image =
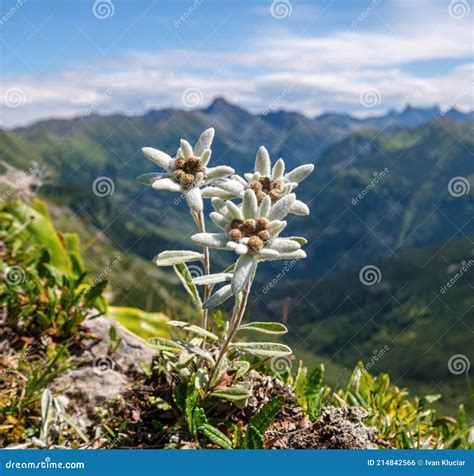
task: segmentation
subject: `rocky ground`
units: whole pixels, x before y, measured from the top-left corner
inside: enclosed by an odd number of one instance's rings
[[[111,321],[103,317],[83,323],[83,333],[89,337],[82,342],[83,351],[77,358],[87,363],[68,370],[52,383],[51,389],[83,432],[91,438],[94,447],[132,447],[155,448],[171,444],[178,448],[194,448],[196,443],[186,433],[157,430],[150,425],[150,421],[172,422],[176,417],[171,410],[149,405],[150,397],[166,397],[174,384],[172,376],[147,377],[144,372],[145,367],[149,368],[155,353],[140,339],[115,323],[120,344],[111,352],[109,340]],[[222,406],[215,409],[218,413],[233,421],[240,421],[244,426],[259,407],[277,395],[284,395],[286,403],[275,421],[265,435],[265,446],[272,449],[299,448],[375,448],[376,439],[374,430],[366,426],[363,421],[367,414],[360,408],[345,408],[325,407],[317,421],[311,422],[298,405],[292,390],[274,378],[252,371],[249,377],[252,384],[252,396],[247,407],[243,410]],[[128,422],[128,429],[114,441],[98,436],[96,430],[104,421],[116,422],[118,418]]]

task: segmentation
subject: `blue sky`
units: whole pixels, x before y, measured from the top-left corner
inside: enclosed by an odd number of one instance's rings
[[[297,110],[312,116],[327,111],[350,112],[360,116],[378,114],[407,105],[472,108],[472,3],[467,0],[356,0],[303,1],[299,0],[239,1],[213,0],[2,0],[0,8],[0,34],[2,105],[1,125],[13,126],[52,116],[69,117],[81,114],[121,112],[139,114],[147,109],[173,106],[180,108],[205,107],[216,95],[256,112],[282,109]]]

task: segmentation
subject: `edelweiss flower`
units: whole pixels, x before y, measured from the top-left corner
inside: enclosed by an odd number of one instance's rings
[[[174,159],[162,151],[149,147],[144,147],[142,151],[146,157],[167,171],[163,174],[155,173],[148,173],[137,177],[137,181],[148,185],[157,190],[165,190],[183,193],[190,208],[195,211],[199,212],[203,210],[203,196],[214,196],[201,194],[206,190],[206,186],[217,180],[227,177],[235,173],[234,169],[227,166],[207,167],[211,154],[211,146],[214,135],[214,128],[209,128],[203,132],[193,148],[186,140],[181,139],[180,146]]]
[[[280,158],[272,168],[268,150],[262,145],[258,151],[256,157],[254,172],[244,174],[245,180],[237,175],[233,175],[230,179],[218,180],[214,185],[216,186],[206,192],[225,199],[235,198],[243,195],[246,190],[251,189],[255,192],[259,205],[267,195],[274,204],[283,197],[291,193],[298,185],[303,180],[314,170],[314,164],[308,164],[300,166],[285,174],[285,164],[284,160]],[[306,204],[298,200],[295,200],[289,213],[305,216],[309,214],[309,209]]]
[[[305,242],[302,238],[279,238],[280,234],[288,223],[283,220],[292,208],[296,200],[294,193],[282,197],[272,205],[270,196],[264,196],[259,204],[257,196],[253,189],[248,189],[244,194],[242,204],[238,206],[230,201],[225,201],[219,198],[212,198],[212,204],[215,210],[210,216],[214,223],[224,231],[220,233],[199,233],[192,236],[194,241],[206,247],[232,250],[241,255],[237,261],[232,278],[231,291],[235,295],[241,292],[255,271],[259,261],[282,259],[300,259],[307,256],[301,248],[301,244]]]

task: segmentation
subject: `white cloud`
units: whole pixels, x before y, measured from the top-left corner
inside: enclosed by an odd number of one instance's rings
[[[311,115],[327,110],[348,111],[368,115],[409,104],[424,106],[436,104],[467,109],[472,109],[472,90],[473,64],[468,62],[471,52],[470,19],[452,20],[444,7],[424,5],[422,16],[419,11],[395,20],[389,29],[381,25],[381,31],[365,31],[362,27],[318,36],[273,30],[270,36],[267,31],[241,51],[192,51],[183,49],[167,50],[156,53],[135,51],[100,62],[78,65],[59,74],[41,77],[41,81],[31,75],[3,76],[2,83],[5,93],[1,99],[4,105],[8,106],[8,93],[13,87],[24,92],[24,104],[16,107],[3,107],[2,123],[8,126],[23,124],[41,118],[55,116],[68,117],[92,112],[107,113],[113,112],[140,113],[149,108],[173,107],[183,108],[182,94],[188,88],[196,88],[202,92],[203,106],[217,96],[224,96],[229,100],[257,112],[277,104],[279,108],[295,110]],[[367,110],[358,101],[363,90],[376,88],[382,99],[378,108]],[[423,70],[412,67],[421,61],[437,61],[439,68],[429,75],[413,72]],[[281,94],[289,84],[295,84],[287,94]]]

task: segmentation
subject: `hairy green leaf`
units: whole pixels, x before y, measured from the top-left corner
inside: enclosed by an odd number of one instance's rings
[[[246,432],[243,443],[243,449],[264,449],[264,442],[263,437],[259,431],[253,426],[249,426]]]
[[[205,437],[213,443],[224,449],[232,449],[232,443],[230,439],[223,433],[219,430],[213,426],[208,424],[204,424],[199,427],[199,432]]]
[[[249,425],[257,429],[259,433],[263,435],[280,411],[284,404],[284,396],[277,396],[269,401],[259,409],[251,419]]]
[[[178,321],[172,320],[168,321],[168,325],[180,328],[186,331],[209,338],[214,341],[218,340],[218,336],[211,332],[204,329],[199,326],[190,324],[183,321]]]
[[[244,353],[247,353],[253,355],[268,356],[272,356],[276,357],[280,356],[284,356],[292,354],[292,350],[286,345],[278,343],[260,342],[253,342],[249,343],[245,342],[243,343],[232,343],[230,347],[234,348]]]
[[[245,330],[259,332],[269,334],[281,335],[287,333],[288,331],[287,327],[281,323],[273,322],[252,322],[245,324],[241,325],[238,329],[240,331]]]
[[[193,283],[192,276],[186,264],[185,263],[181,263],[174,266],[173,267],[183,286],[192,299],[196,306],[200,309],[202,308],[201,297],[200,299],[199,293],[195,284]]]

